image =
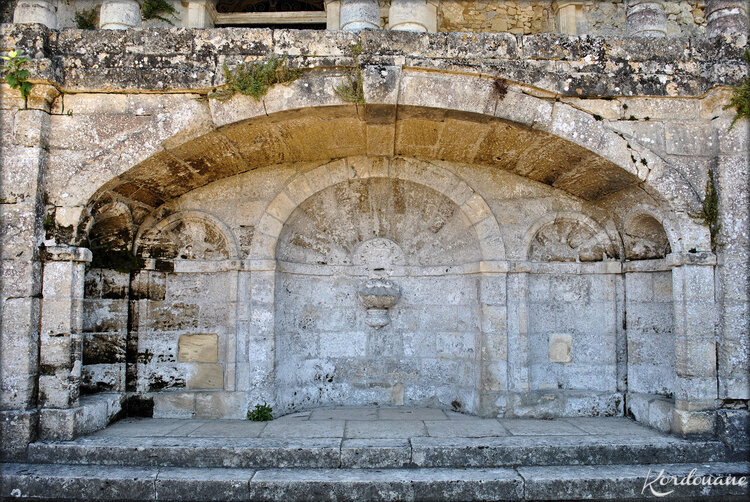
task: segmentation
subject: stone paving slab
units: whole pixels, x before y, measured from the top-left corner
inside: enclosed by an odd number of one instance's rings
[[[619,435],[659,436],[661,433],[652,429],[643,426],[629,419],[620,417],[574,417],[562,419],[566,422],[590,434]]]
[[[377,408],[370,407],[366,408],[361,408],[351,407],[353,408],[329,409],[326,408],[313,410],[309,416],[309,420],[378,420],[378,412]]]
[[[401,421],[382,420],[378,421],[349,421],[346,423],[345,438],[406,438],[422,436],[427,436],[427,429],[423,421]]]
[[[341,420],[320,420],[322,421],[288,422],[274,421],[268,422],[265,428],[261,433],[261,437],[279,437],[286,438],[293,437],[300,438],[343,437],[345,422]]]
[[[455,420],[433,421],[425,421],[429,436],[436,437],[478,437],[507,436],[508,432],[502,424],[495,420]]]
[[[397,420],[401,421],[408,420],[447,420],[448,418],[442,410],[425,408],[378,408],[378,418],[381,420]]]
[[[258,437],[268,424],[264,422],[256,422],[237,420],[223,420],[221,421],[212,421],[203,424],[191,431],[188,435],[190,437],[214,437],[218,438],[225,437]]]
[[[167,435],[180,429],[186,427],[191,428],[193,425],[198,426],[204,422],[194,424],[186,423],[188,421],[181,419],[150,419],[126,418],[111,425],[104,429],[93,434],[94,435],[99,435],[125,437],[142,437]]]
[[[512,435],[545,435],[587,435],[587,432],[563,420],[548,420],[526,419],[499,419],[499,421]]]

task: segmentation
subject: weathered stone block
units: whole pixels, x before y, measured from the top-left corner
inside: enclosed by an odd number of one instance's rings
[[[0,411],[0,437],[2,437],[3,446],[0,450],[0,460],[5,462],[10,461],[20,461],[25,459],[26,455],[26,448],[28,444],[36,439],[38,415],[36,411],[27,411],[14,410],[10,411]]]
[[[572,336],[569,334],[551,334],[549,337],[549,358],[550,362],[563,363],[569,363],[573,361],[572,350]]]
[[[194,365],[193,369],[187,379],[187,387],[193,389],[220,389],[223,387],[224,367],[222,364],[215,364],[202,363]]]

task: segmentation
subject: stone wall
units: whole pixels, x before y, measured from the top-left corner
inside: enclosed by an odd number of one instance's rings
[[[75,383],[83,377],[83,390],[123,390],[123,322],[125,392],[153,399],[155,416],[242,416],[250,406],[264,401],[290,409],[302,406],[286,390],[317,391],[316,373],[284,372],[276,350],[287,350],[296,365],[310,364],[293,336],[315,298],[346,322],[352,320],[332,307],[343,296],[355,313],[351,330],[310,326],[309,341],[335,359],[342,333],[368,333],[338,371],[343,375],[368,359],[367,346],[390,352],[389,365],[357,381],[364,385],[383,383],[378,399],[450,406],[457,395],[463,409],[485,415],[630,414],[646,422],[681,433],[708,432],[717,408],[743,406],[747,399],[747,253],[747,123],[728,129],[734,112],[723,109],[731,90],[747,73],[742,48],[729,39],[682,38],[654,40],[543,35],[304,32],[236,29],[201,30],[51,31],[37,25],[0,27],[2,50],[17,47],[34,58],[30,68],[35,88],[27,104],[6,85],[2,85],[2,214],[3,220],[2,425],[15,453],[36,434],[75,435],[81,407]],[[450,243],[475,241],[436,237],[417,241],[382,233],[405,251],[431,258],[403,276],[403,298],[391,316],[394,348],[361,325],[364,314],[344,271],[331,235],[359,236],[353,213],[393,224],[409,216],[417,237],[423,229],[390,190],[388,206],[365,205],[365,179],[385,179],[390,187],[418,185],[419,198],[462,213],[443,228],[468,228],[479,244],[451,249]],[[220,67],[286,53],[291,66],[305,69],[299,81],[274,87],[260,102],[242,95],[223,102],[205,96],[224,81]],[[454,327],[420,358],[441,374],[461,375],[460,383],[443,378],[433,389],[422,372],[409,375],[411,334],[423,336],[436,326],[419,327],[420,318],[454,320],[421,308],[437,304],[426,292],[458,295]],[[333,90],[345,77],[341,67],[352,64],[348,47],[361,41],[366,106],[344,102]],[[700,212],[710,167],[717,179],[722,246],[713,251],[708,228],[692,216]],[[145,262],[128,274],[97,270],[105,252],[135,251]],[[71,391],[57,394],[67,403],[39,401],[38,384]],[[343,402],[355,394],[342,386],[336,393],[316,395],[316,404]],[[89,251],[68,246],[90,246],[95,263],[80,282]],[[439,282],[424,271],[437,265],[448,267]],[[323,275],[332,287],[321,294],[312,288]],[[580,318],[593,310],[599,314],[596,327]],[[335,209],[333,195],[358,211]],[[293,250],[297,241],[324,253]],[[582,383],[574,367],[597,377]],[[40,366],[38,355],[56,360]],[[74,342],[84,338],[83,357]]]

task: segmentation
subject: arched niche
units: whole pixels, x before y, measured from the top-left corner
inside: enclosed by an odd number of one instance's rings
[[[316,192],[298,205],[284,223],[278,238],[275,306],[275,373],[276,405],[281,412],[327,405],[407,405],[449,408],[455,405],[476,413],[478,386],[481,326],[477,278],[467,273],[467,266],[481,260],[479,238],[470,219],[455,201],[430,187],[411,181],[380,176],[345,180]],[[401,296],[388,313],[389,323],[381,327],[368,324],[368,312],[360,297],[363,285],[373,278],[388,282],[397,288]]]
[[[644,212],[629,215],[625,222],[623,239],[624,243],[626,260],[636,260],[657,259],[664,258],[672,251],[668,237],[662,224],[654,215]]]

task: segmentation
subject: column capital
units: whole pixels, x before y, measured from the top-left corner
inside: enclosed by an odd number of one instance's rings
[[[43,251],[42,256],[44,261],[61,261],[84,262],[84,263],[91,262],[92,258],[92,253],[88,248],[63,246],[54,246],[52,247],[46,247]]]
[[[672,268],[688,265],[697,266],[715,266],[717,263],[717,258],[715,254],[707,251],[702,251],[700,252],[692,253],[688,252],[684,253],[670,253],[666,258],[667,265]]]

